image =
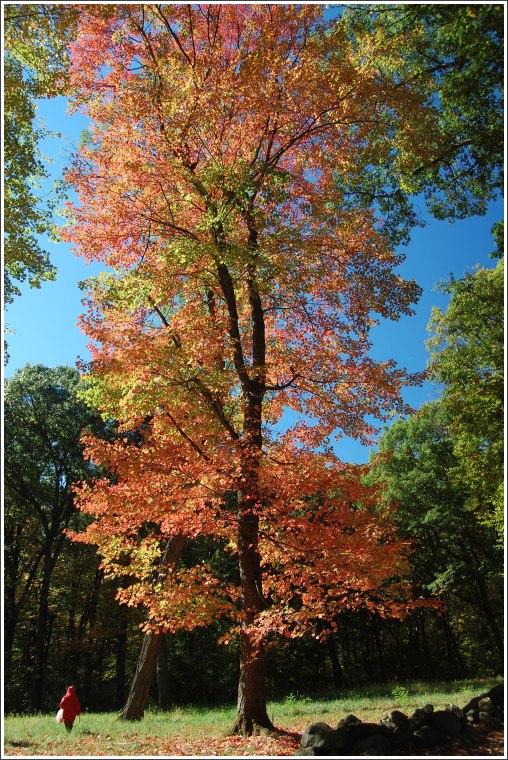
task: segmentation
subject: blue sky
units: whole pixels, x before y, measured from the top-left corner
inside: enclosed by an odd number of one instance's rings
[[[436,290],[437,282],[449,279],[451,274],[458,278],[480,266],[494,267],[495,263],[488,255],[494,248],[491,232],[492,225],[504,216],[504,203],[500,200],[490,205],[487,215],[453,223],[430,220],[426,227],[414,229],[410,243],[404,250],[408,258],[399,270],[402,276],[416,280],[423,289],[423,294],[416,308],[416,314],[396,322],[384,322],[372,332],[373,347],[372,356],[377,359],[393,358],[412,372],[424,369],[429,358],[424,344],[428,336],[426,329],[433,305],[446,309],[447,297]],[[87,265],[72,254],[68,245],[47,243],[47,249],[57,270],[57,281],[44,283],[39,290],[21,286],[22,293],[8,309],[6,321],[14,333],[7,335],[10,359],[5,371],[7,378],[27,363],[54,366],[63,364],[74,365],[78,356],[87,359],[86,338],[75,325],[81,310],[82,294],[77,283],[100,271],[98,265]],[[86,128],[87,120],[79,115],[67,116],[64,98],[51,101],[40,101],[38,113],[50,130],[58,130],[63,137],[46,140],[42,146],[43,153],[53,160],[52,173],[57,177],[79,143],[81,130]],[[338,455],[346,461],[363,462],[368,460],[368,449],[349,439],[342,439],[335,447]],[[426,382],[423,387],[407,389],[404,399],[415,408],[437,396],[439,390]]]

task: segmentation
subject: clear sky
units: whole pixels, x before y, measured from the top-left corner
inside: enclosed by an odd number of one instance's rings
[[[373,348],[372,356],[377,359],[393,358],[412,372],[424,369],[429,358],[424,344],[428,336],[426,329],[433,305],[446,307],[447,297],[436,290],[437,282],[449,279],[451,274],[458,278],[480,266],[494,267],[495,263],[488,255],[494,248],[491,232],[492,225],[504,216],[503,202],[499,201],[490,205],[487,215],[453,223],[430,221],[426,227],[414,229],[410,245],[405,248],[407,259],[400,269],[402,277],[415,279],[424,290],[416,309],[416,314],[396,322],[384,322],[372,331]],[[71,253],[68,245],[47,243],[47,249],[58,271],[56,281],[44,283],[39,290],[21,286],[22,293],[8,309],[6,319],[14,333],[7,335],[10,359],[5,371],[7,378],[27,363],[40,363],[47,366],[74,365],[78,356],[87,359],[86,337],[79,332],[76,322],[81,310],[82,294],[77,283],[99,272],[99,265],[87,265]],[[81,130],[86,128],[87,120],[79,115],[67,116],[64,98],[51,101],[40,101],[38,113],[49,129],[59,131],[63,137],[46,140],[42,147],[43,153],[54,161],[52,171],[57,177],[79,142]],[[335,447],[339,456],[346,461],[363,462],[368,460],[368,449],[348,439],[342,439]],[[437,396],[439,391],[429,383],[425,383],[423,387],[407,389],[404,399],[415,408]]]

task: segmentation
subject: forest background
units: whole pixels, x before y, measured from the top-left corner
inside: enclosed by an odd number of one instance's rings
[[[76,527],[84,518],[75,511],[68,486],[86,474],[78,438],[83,422],[98,426],[98,418],[77,399],[78,378],[71,369],[26,368],[22,365],[72,365],[78,353],[87,358],[83,340],[73,328],[81,297],[75,283],[89,274],[80,263],[73,260],[66,243],[58,243],[58,249],[49,248],[51,261],[58,264],[57,279],[37,290],[22,288],[22,294],[9,305],[8,320],[16,334],[7,337],[11,356],[7,369],[7,399],[5,472],[5,640],[6,644],[5,705],[8,711],[52,709],[65,681],[78,683],[83,704],[95,710],[123,707],[143,640],[143,611],[119,606],[114,598],[122,581],[105,579],[93,547],[72,543],[60,533],[67,524]],[[379,449],[396,452],[390,462],[374,465],[371,477],[387,481],[389,498],[400,503],[396,519],[402,534],[418,541],[418,551],[412,564],[413,581],[446,601],[445,612],[419,608],[405,621],[387,620],[365,610],[342,614],[338,629],[323,642],[311,636],[270,648],[267,653],[268,688],[271,694],[331,692],[362,683],[498,675],[502,670],[502,554],[499,544],[499,524],[484,520],[486,507],[473,509],[470,489],[459,486],[460,456],[459,433],[453,430],[443,398],[452,381],[406,390],[406,400],[421,412],[394,423],[380,439]],[[480,282],[475,265],[495,271],[489,255],[496,247],[491,228],[502,216],[502,201],[493,194],[482,216],[452,223],[428,219],[426,228],[413,231],[400,272],[415,278],[425,289],[415,316],[376,327],[372,355],[380,359],[392,357],[412,371],[423,370],[426,360],[424,327],[430,319],[430,306],[439,305],[445,311],[451,299],[474,298],[474,288],[455,287],[440,295],[432,287],[452,273],[458,282]],[[213,626],[167,634],[159,656],[150,699],[164,709],[173,704],[230,702],[234,700],[237,677],[237,648],[217,644],[225,629],[220,621]],[[181,561],[190,568],[203,556],[225,573],[235,572],[213,542],[204,537],[185,549]],[[43,476],[57,446],[63,471],[51,508],[40,506],[49,499]],[[369,448],[344,438],[336,444],[336,453],[348,462],[367,462]],[[62,115],[63,101],[38,101],[50,129],[66,132]],[[66,139],[75,144],[86,122],[71,121]],[[488,318],[500,319],[499,287],[493,291]],[[53,154],[58,139],[48,137],[41,145],[43,153]],[[475,328],[487,340],[481,313],[472,300],[470,306],[481,318]],[[489,367],[498,382],[500,368],[490,359]],[[494,337],[493,353],[499,357],[499,330]],[[66,160],[58,156],[55,168]]]

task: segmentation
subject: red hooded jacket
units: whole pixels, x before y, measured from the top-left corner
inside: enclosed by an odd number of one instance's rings
[[[73,723],[76,717],[81,711],[79,702],[73,686],[68,686],[66,693],[60,702],[60,706],[63,710],[63,717],[64,723]]]

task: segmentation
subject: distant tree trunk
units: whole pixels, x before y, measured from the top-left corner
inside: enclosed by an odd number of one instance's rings
[[[19,617],[20,606],[17,600],[20,584],[20,541],[22,530],[20,526],[6,517],[4,521],[4,683],[7,688],[10,681],[15,632]],[[40,553],[34,568],[37,568],[41,555]],[[26,587],[22,596],[26,597]],[[31,574],[30,583],[35,573]]]
[[[452,630],[446,613],[437,618],[440,621],[444,636],[448,659],[454,673],[456,672],[456,668],[458,665],[459,673],[462,677],[467,677],[467,671],[462,657],[458,648],[456,640]]]
[[[150,633],[145,635],[143,642],[130,692],[126,704],[117,719],[122,720],[142,720],[157,664],[158,655],[164,633]],[[179,560],[185,540],[184,536],[179,535],[168,541],[164,555],[161,561],[161,567],[159,578],[163,578],[169,566],[174,566]]]
[[[344,677],[338,656],[336,646],[336,640],[334,635],[332,632],[327,638],[327,644],[330,661],[331,664],[333,681],[335,690],[338,691],[344,686]]]
[[[126,676],[125,670],[127,650],[127,627],[128,617],[125,608],[121,608],[120,629],[117,636],[116,647],[116,663],[115,686],[115,708],[120,709],[124,703],[125,698]]]
[[[165,711],[170,709],[171,703],[167,646],[167,634],[162,634],[162,639],[159,647],[156,666],[158,687],[159,709]]]
[[[49,608],[49,600],[51,577],[63,544],[63,534],[57,540],[53,534],[46,537],[45,546],[43,570],[40,589],[34,653],[34,664],[31,687],[32,699],[32,708],[37,712],[41,711],[43,706],[44,679],[47,654],[47,647],[48,625],[50,619]]]
[[[501,671],[503,670],[504,662],[504,649],[503,636],[501,632],[495,615],[491,605],[486,583],[484,577],[479,575],[477,579],[477,585],[483,611],[489,628],[491,633],[491,638],[498,657],[498,663]]]
[[[373,630],[376,650],[379,672],[380,678],[382,683],[387,683],[387,678],[384,660],[384,655],[381,636],[379,628],[379,622],[377,616],[371,616],[371,623]]]
[[[408,634],[408,651],[411,674],[412,678],[419,678],[423,677],[422,667],[423,653],[421,650],[420,641],[418,622],[414,612],[407,622]]]
[[[95,649],[95,623],[99,602],[99,595],[104,576],[104,572],[97,564],[93,581],[90,585],[87,599],[80,617],[78,629],[78,637],[80,641],[86,639],[86,645],[83,652],[82,659],[84,662],[84,671],[82,687],[82,692],[90,694],[93,690],[94,683],[96,679],[95,673],[96,669],[95,657],[94,653]]]
[[[421,664],[420,673],[423,678],[427,680],[432,679],[432,662],[427,637],[425,624],[426,622],[424,610],[418,609],[415,613],[415,627],[416,637],[418,641],[418,647],[421,653]]]
[[[479,596],[480,606],[485,616],[491,635],[493,645],[497,652],[499,667],[502,672],[504,664],[504,646],[503,635],[501,631],[491,603],[490,596],[482,569],[482,562],[476,549],[474,537],[467,533],[469,544],[469,550],[473,560],[476,569],[475,580]]]

